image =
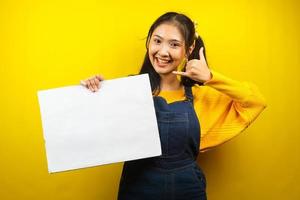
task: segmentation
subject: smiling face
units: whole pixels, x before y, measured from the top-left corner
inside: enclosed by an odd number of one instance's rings
[[[179,65],[183,60],[186,56],[185,46],[185,42],[182,35],[176,26],[171,24],[161,24],[154,30],[148,43],[148,55],[152,65],[157,73],[161,75],[167,75],[172,73],[172,71],[176,70]]]

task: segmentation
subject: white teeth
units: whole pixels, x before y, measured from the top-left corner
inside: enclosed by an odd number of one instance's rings
[[[170,60],[163,60],[159,58],[156,59],[160,62],[159,63],[165,64],[169,63]]]

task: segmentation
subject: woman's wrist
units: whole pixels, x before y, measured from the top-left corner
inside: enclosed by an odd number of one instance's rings
[[[202,81],[204,85],[205,83],[210,81],[211,80],[213,76],[210,70],[209,70],[207,74],[203,80]]]

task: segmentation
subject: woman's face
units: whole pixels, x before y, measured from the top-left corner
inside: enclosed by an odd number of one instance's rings
[[[166,75],[177,69],[177,68],[184,58],[186,57],[185,44],[183,37],[179,31],[177,27],[171,24],[161,24],[154,30],[150,39],[148,43],[148,55],[152,65],[157,73],[161,75]]]

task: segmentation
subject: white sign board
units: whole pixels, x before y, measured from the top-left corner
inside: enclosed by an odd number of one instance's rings
[[[40,108],[49,172],[56,172],[119,162],[157,156],[161,155],[161,147],[152,94],[148,75],[144,74],[140,75],[102,81],[100,90],[94,93],[82,86],[72,86],[38,91],[38,97]]]

